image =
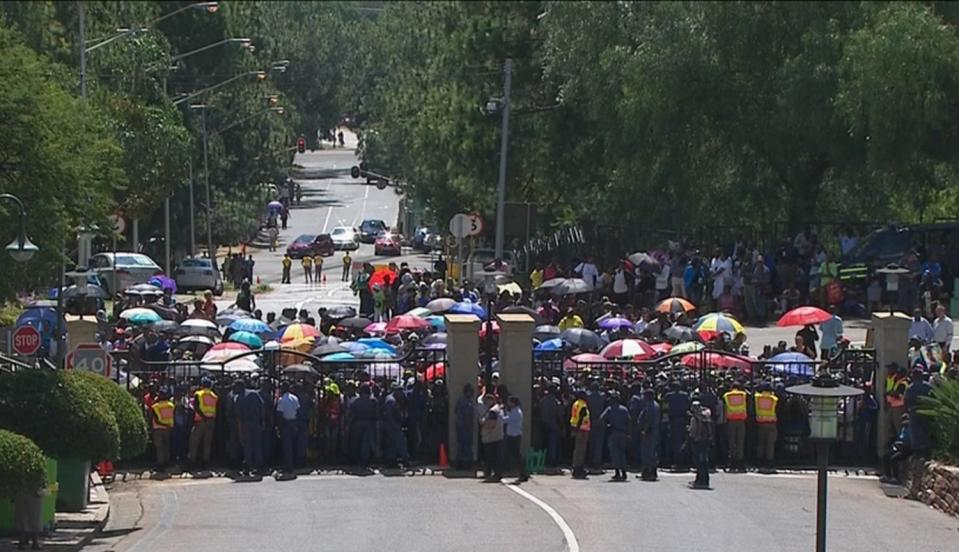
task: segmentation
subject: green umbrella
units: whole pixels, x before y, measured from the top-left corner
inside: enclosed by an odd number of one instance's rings
[[[248,346],[252,349],[260,349],[263,347],[263,343],[260,337],[253,333],[245,331],[234,331],[228,336],[227,341],[235,342],[244,344]]]
[[[121,312],[119,316],[134,325],[141,325],[154,323],[159,321],[162,319],[160,315],[151,309],[143,308],[131,308]]]

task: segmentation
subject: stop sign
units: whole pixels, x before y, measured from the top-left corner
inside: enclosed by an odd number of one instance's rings
[[[39,332],[33,326],[25,325],[16,329],[13,333],[12,338],[14,351],[19,355],[26,356],[32,356],[39,350],[41,343],[41,337]]]

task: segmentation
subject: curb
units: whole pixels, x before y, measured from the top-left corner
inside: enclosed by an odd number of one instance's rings
[[[101,533],[109,518],[111,504],[109,495],[102,480],[97,472],[91,472],[91,488],[95,490],[97,496],[96,499],[91,500],[91,504],[95,504],[97,508],[91,523],[91,530],[86,532],[80,539],[76,546],[76,550],[80,550],[87,545],[97,536]]]

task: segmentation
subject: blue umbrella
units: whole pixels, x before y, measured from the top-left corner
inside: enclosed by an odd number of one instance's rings
[[[360,338],[357,342],[366,346],[374,350],[383,350],[392,354],[396,354],[396,348],[392,345],[388,343],[381,338]]]
[[[230,330],[238,332],[247,332],[255,334],[272,334],[274,333],[271,327],[263,321],[252,318],[241,318],[230,323],[229,328]]]
[[[440,331],[445,331],[446,328],[445,323],[445,319],[441,316],[429,316],[425,318],[430,324],[434,328]]]
[[[770,370],[777,373],[807,376],[812,376],[814,373],[814,360],[804,354],[797,352],[784,352],[776,355],[769,359],[769,365]]]
[[[540,343],[535,346],[534,351],[541,352],[554,351],[561,350],[566,346],[563,340],[559,338],[555,338],[544,341]]]
[[[263,346],[263,342],[260,337],[253,333],[246,331],[233,331],[226,340],[244,344],[248,346],[252,349],[261,349]]]
[[[321,359],[321,362],[340,362],[354,360],[357,358],[353,354],[347,353],[335,353],[325,357]]]
[[[449,314],[472,314],[478,317],[482,320],[485,320],[487,315],[486,310],[480,305],[468,301],[465,301],[454,304],[448,311]]]
[[[444,342],[436,342],[432,343],[427,343],[421,348],[428,350],[443,350],[447,349],[447,344]]]
[[[57,324],[57,317],[55,309],[47,308],[28,308],[20,314],[15,323],[16,327],[27,325],[33,326],[41,332],[48,328],[52,330]]]
[[[366,345],[362,343],[356,342],[343,342],[338,345],[346,349],[349,353],[358,354],[371,348]]]

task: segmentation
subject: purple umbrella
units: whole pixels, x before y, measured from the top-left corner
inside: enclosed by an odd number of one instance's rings
[[[271,210],[277,211],[282,210],[283,206],[284,205],[280,202],[275,200],[268,203],[267,207]]]
[[[165,275],[161,274],[152,277],[147,283],[155,286],[159,287],[164,290],[168,289],[172,292],[176,294],[177,288],[175,280]]]
[[[633,329],[634,323],[627,319],[619,317],[611,317],[600,321],[598,325],[601,328],[605,330],[615,330],[625,328]]]

